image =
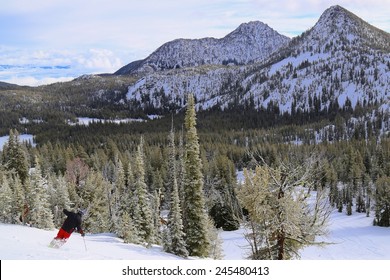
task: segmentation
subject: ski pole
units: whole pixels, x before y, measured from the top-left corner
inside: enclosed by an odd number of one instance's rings
[[[84,245],[85,247],[85,251],[87,251],[86,240],[85,242],[85,237],[83,236]]]

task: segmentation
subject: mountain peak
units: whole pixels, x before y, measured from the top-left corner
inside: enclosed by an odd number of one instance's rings
[[[324,29],[331,28],[336,28],[340,30],[344,29],[352,25],[356,25],[357,22],[362,23],[364,21],[355,15],[339,5],[335,5],[325,10],[314,27],[315,29],[318,28]],[[328,31],[334,31],[333,29]]]
[[[289,38],[280,34],[265,24],[259,21],[251,21],[253,22],[244,23],[223,38],[219,39],[212,38],[194,39],[177,39],[166,43],[160,47],[148,57],[144,60],[133,62],[118,70],[115,74],[126,74],[136,72],[150,72],[187,67],[196,67],[202,65],[226,65],[230,64],[241,65],[264,60],[268,58],[273,53],[289,42]]]
[[[251,21],[249,22],[240,24],[238,28],[232,32],[240,32],[244,33],[253,32],[253,30],[259,29],[263,29],[270,28],[268,25],[260,21]]]
[[[266,24],[260,21],[251,21],[249,22],[240,24],[239,27],[224,37],[223,39],[228,40],[234,39],[236,37],[243,36],[247,39],[249,38],[253,40],[254,41],[260,41],[267,37],[282,36],[277,32]]]
[[[371,48],[389,51],[389,46],[390,34],[371,25],[356,15],[344,8],[338,5],[336,5],[326,9],[313,28],[308,32],[309,40],[312,41],[317,41],[321,44],[324,45],[329,43],[332,44],[337,41],[346,43],[348,42],[356,47],[363,46],[368,46]]]
[[[349,11],[341,6],[339,5],[334,5],[330,7],[323,12],[323,14],[332,13],[349,13]]]

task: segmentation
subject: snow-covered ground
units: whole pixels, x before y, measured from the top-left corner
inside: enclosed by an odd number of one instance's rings
[[[139,245],[125,244],[118,238],[111,234],[87,234],[85,238],[85,245],[83,238],[77,233],[73,234],[67,243],[61,249],[52,249],[47,246],[56,234],[56,230],[42,230],[25,226],[0,224],[0,259],[5,260],[120,260],[176,260],[181,259],[174,255],[165,253],[160,246],[154,246],[149,249]],[[312,246],[304,249],[301,253],[301,260],[390,260],[390,228],[372,227],[372,217],[367,218],[365,214],[353,213],[352,217],[342,213],[338,213],[335,209],[331,216],[328,236],[319,238],[319,241],[324,241],[332,243],[323,247]],[[224,260],[244,260],[247,255],[248,245],[243,236],[244,229],[230,232],[221,232],[220,236],[223,241]]]
[[[169,260],[180,259],[177,256],[163,252],[162,248],[157,246],[147,249],[143,246],[123,243],[121,239],[117,238],[112,234],[87,234],[85,237],[85,245],[83,239],[80,234],[75,233],[69,238],[68,242],[59,249],[54,249],[47,246],[57,233],[57,230],[43,230],[25,226],[16,225],[0,224],[0,259],[5,260],[72,260],[76,259],[89,260],[107,260],[112,259],[116,260],[135,259],[139,260],[154,259],[162,259]]]
[[[201,260],[187,261],[171,254],[166,254],[159,245],[148,249],[142,246],[131,244],[125,244],[118,238],[111,234],[87,234],[85,238],[85,245],[82,237],[78,233],[73,234],[67,243],[59,249],[48,248],[48,244],[56,234],[56,230],[43,230],[24,226],[0,224],[0,256],[2,268],[1,275],[1,280],[24,279],[38,279],[42,280],[67,279],[73,275],[82,279],[106,280],[123,279],[125,275],[135,279],[210,279],[221,278],[215,276],[232,277],[229,279],[256,279],[265,273],[267,279],[290,279],[292,274],[301,280],[312,280],[319,272],[323,278],[328,277],[334,279],[345,278],[359,280],[374,278],[381,278],[388,273],[388,268],[390,264],[390,229],[371,226],[372,219],[356,213],[349,217],[345,214],[334,211],[331,216],[330,231],[329,235],[321,240],[333,243],[322,248],[314,247],[308,247],[302,251],[302,260],[281,262],[277,261],[251,261],[245,260],[247,244],[243,237],[244,229],[231,232],[221,232],[220,236],[223,240],[224,260],[220,261]],[[229,273],[237,270],[243,272],[254,271],[263,274],[242,275]],[[162,273],[163,269],[169,274],[145,274],[146,271],[158,273]],[[136,274],[125,274],[130,270],[135,271]],[[173,274],[180,270],[185,274]],[[316,259],[322,261],[310,261]]]
[[[313,246],[307,247],[301,251],[301,260],[390,260],[390,228],[376,227],[372,226],[373,218],[367,216],[363,213],[355,213],[351,216],[347,216],[345,213],[340,213],[334,210],[331,215],[328,227],[329,231],[327,236],[317,238],[317,241],[327,242],[329,244],[323,247],[317,246]],[[246,241],[242,236],[243,230],[232,232],[223,232],[221,235],[224,241],[224,247],[225,259],[240,259],[245,258],[246,254],[244,250],[248,247]]]
[[[327,237],[318,238],[318,240],[333,243],[322,247],[314,246],[304,249],[302,253],[302,259],[345,260],[390,260],[390,228],[378,227],[372,225],[373,221],[373,217],[368,217],[363,213],[355,213],[351,216],[348,216],[344,213],[338,213],[335,209],[331,217],[329,228],[330,231]]]

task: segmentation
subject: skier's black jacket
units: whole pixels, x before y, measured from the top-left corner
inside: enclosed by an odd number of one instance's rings
[[[63,212],[67,217],[62,226],[62,229],[69,233],[71,233],[75,230],[76,230],[80,233],[83,234],[83,231],[81,227],[81,215],[82,214],[78,213],[71,212],[65,209],[63,209]]]

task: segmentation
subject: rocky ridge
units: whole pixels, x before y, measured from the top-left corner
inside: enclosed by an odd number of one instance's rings
[[[256,21],[241,24],[237,29],[220,39],[211,38],[195,39],[179,39],[166,43],[159,48],[148,57],[143,60],[133,62],[119,69],[115,74],[150,73],[157,71],[195,67],[205,65],[243,65],[265,60],[273,53],[290,41],[289,38],[280,34],[262,22]]]

